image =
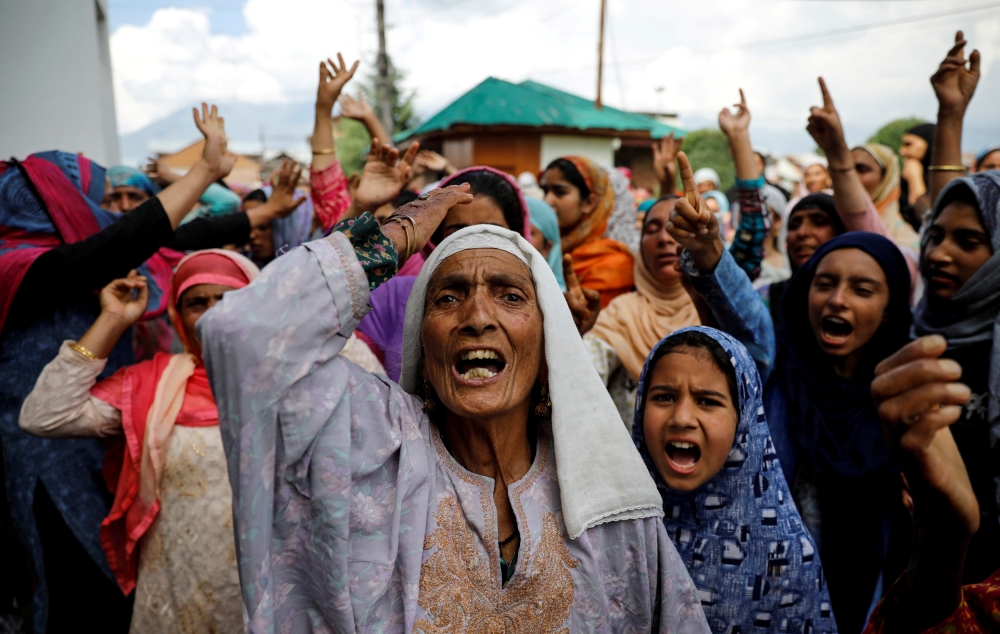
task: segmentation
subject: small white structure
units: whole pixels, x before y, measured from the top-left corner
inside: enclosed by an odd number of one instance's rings
[[[119,162],[119,147],[113,91],[107,20],[106,0],[0,0],[0,39],[4,52],[0,57],[0,158],[23,158],[34,152],[57,149],[70,152],[81,152],[102,165],[109,166]]]

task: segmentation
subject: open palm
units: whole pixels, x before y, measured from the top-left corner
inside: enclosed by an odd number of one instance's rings
[[[400,161],[399,151],[391,146],[380,144],[378,139],[373,139],[370,151],[354,199],[358,208],[367,211],[373,211],[396,198],[408,182],[413,163],[419,147],[417,143],[412,143]]]

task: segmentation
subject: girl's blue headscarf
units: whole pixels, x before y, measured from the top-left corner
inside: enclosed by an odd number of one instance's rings
[[[543,236],[553,245],[546,259],[549,266],[555,276],[560,288],[565,292],[566,288],[563,271],[561,241],[557,215],[550,205],[541,200],[531,197],[525,197],[530,215],[530,223],[541,231]]]
[[[665,526],[694,581],[712,632],[774,632],[835,631],[836,627],[818,550],[794,503],[772,443],[763,410],[761,381],[755,363],[743,345],[720,330],[703,327],[682,328],[659,342],[648,357],[638,383],[633,439],[663,497]],[[722,470],[698,489],[686,493],[670,489],[653,463],[644,436],[644,409],[650,373],[661,356],[665,343],[680,334],[695,331],[714,339],[729,357],[736,374],[740,415],[732,450]]]

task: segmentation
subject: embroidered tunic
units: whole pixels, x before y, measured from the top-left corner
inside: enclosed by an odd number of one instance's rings
[[[576,541],[566,537],[552,439],[541,429],[532,466],[522,479],[507,487],[522,538],[516,569],[509,583],[502,588],[493,480],[465,470],[453,459],[416,399],[382,376],[371,375],[337,354],[366,311],[369,283],[346,235],[335,232],[329,238],[309,243],[272,262],[251,287],[231,292],[197,323],[217,404],[233,489],[238,559],[249,632],[455,632],[464,631],[527,632],[708,631],[693,584],[658,518],[610,522],[587,529]]]

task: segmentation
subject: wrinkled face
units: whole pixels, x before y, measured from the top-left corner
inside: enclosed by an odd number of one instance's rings
[[[1000,150],[996,150],[986,155],[977,165],[976,171],[980,172],[1000,169]]]
[[[544,173],[540,182],[540,186],[545,193],[545,200],[557,213],[560,231],[565,234],[579,224],[585,216],[593,212],[596,207],[596,195],[592,191],[585,199],[581,199],[580,189],[568,181],[560,169],[553,167]]]
[[[928,146],[928,142],[918,135],[908,133],[903,133],[899,154],[903,157],[918,160],[922,160],[927,152]]]
[[[832,182],[829,173],[823,165],[815,164],[806,168],[803,179],[806,190],[810,193],[814,193],[832,187]]]
[[[499,416],[527,405],[544,360],[542,319],[531,274],[526,265],[509,253],[494,249],[469,249],[449,257],[435,271],[428,286],[422,330],[424,379],[429,382],[450,414],[464,417]]]
[[[178,303],[178,310],[182,324],[191,352],[199,356],[201,352],[201,346],[195,327],[197,320],[210,308],[220,301],[224,293],[233,289],[233,287],[214,284],[199,284],[191,287],[182,294]]]
[[[665,225],[671,212],[676,204],[676,198],[654,205],[647,213],[647,221],[644,226],[641,242],[641,253],[647,269],[657,280],[665,284],[671,284],[679,281],[681,273],[674,268],[680,257],[680,246],[666,230]]]
[[[542,256],[547,258],[552,248],[552,243],[547,240],[541,230],[532,224],[530,225],[531,235],[531,244]]]
[[[680,491],[692,491],[708,481],[722,469],[733,446],[737,425],[737,409],[725,375],[708,351],[699,348],[679,347],[660,358],[650,376],[643,421],[645,442],[654,464],[670,488]]]
[[[111,210],[125,213],[134,209],[149,199],[149,195],[144,191],[140,189],[128,186],[113,187],[108,199]]]
[[[846,248],[829,252],[819,264],[808,293],[808,319],[816,341],[823,352],[836,357],[860,356],[862,351],[885,320],[890,297],[887,281],[883,270],[874,258],[859,249]]]
[[[715,183],[710,180],[706,180],[700,182],[696,184],[696,188],[699,194],[704,194],[710,191],[715,190]]]
[[[852,151],[852,156],[855,163],[855,168],[866,190],[870,196],[873,196],[883,176],[882,169],[872,155],[863,149],[857,148]]]
[[[456,205],[450,208],[445,218],[441,223],[442,237],[446,238],[461,229],[478,224],[488,224],[510,229],[509,226],[499,205],[490,197],[483,195],[475,195],[472,203]]]
[[[941,299],[947,299],[953,296],[961,287],[992,255],[992,247],[975,207],[967,203],[955,201],[945,206],[928,230],[929,239],[921,258],[923,271],[928,283],[928,292]]]
[[[822,244],[836,236],[837,229],[830,218],[824,211],[816,209],[802,209],[795,212],[789,219],[787,238],[787,254],[794,268],[802,267]]]

